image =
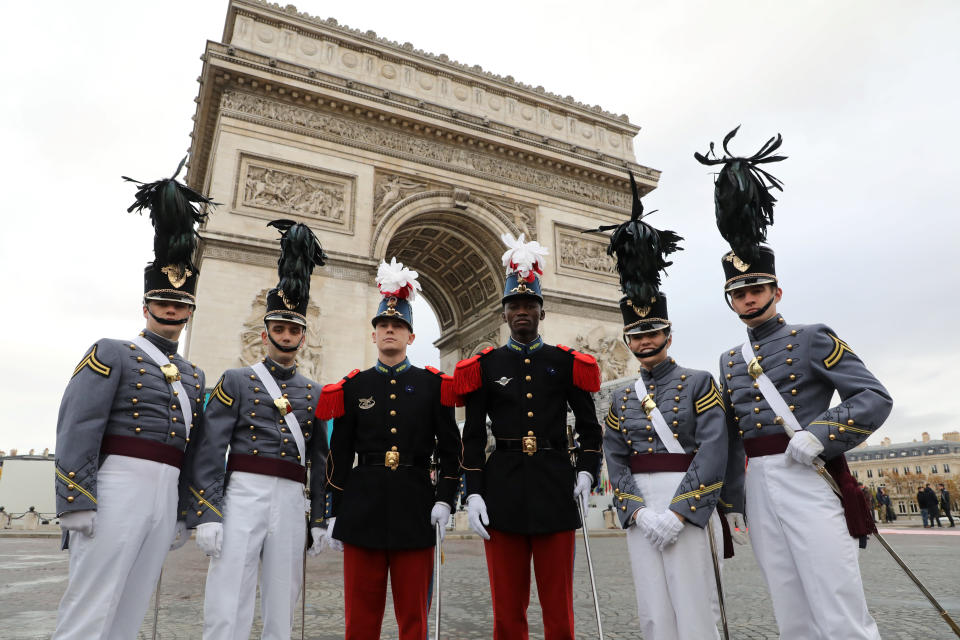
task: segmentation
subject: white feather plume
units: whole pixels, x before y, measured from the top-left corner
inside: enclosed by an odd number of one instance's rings
[[[525,242],[525,234],[521,233],[518,238],[514,238],[512,234],[506,233],[501,235],[502,240],[509,249],[502,255],[502,263],[506,270],[507,275],[516,272],[524,279],[529,279],[531,272],[542,272],[543,258],[549,254],[548,249],[536,241]]]
[[[411,302],[415,299],[416,292],[422,288],[417,280],[418,272],[406,268],[393,257],[390,263],[383,262],[379,265],[376,278],[376,282],[381,293],[394,295],[400,298],[404,298]]]

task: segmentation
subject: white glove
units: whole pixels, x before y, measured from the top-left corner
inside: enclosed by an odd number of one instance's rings
[[[200,524],[196,528],[196,543],[206,555],[215,558],[219,558],[221,553],[223,536],[223,526],[221,522],[209,522]]]
[[[580,471],[577,476],[577,480],[573,495],[575,499],[579,500],[583,509],[583,513],[586,514],[588,506],[588,501],[593,480],[592,475],[588,472],[584,471]]]
[[[445,537],[445,532],[450,518],[451,510],[450,506],[446,502],[437,501],[431,510],[430,521],[432,526],[440,525],[441,542]]]
[[[749,538],[743,515],[739,513],[726,513],[724,517],[726,518],[730,532],[732,540],[738,544],[743,545],[749,543]]]
[[[679,535],[683,528],[684,524],[675,513],[668,509],[662,513],[656,514],[656,520],[653,524],[653,532],[654,538],[652,541],[657,548],[662,551],[667,547],[675,543]]]
[[[638,529],[645,537],[653,542],[655,541],[655,535],[653,531],[654,525],[657,521],[657,515],[651,508],[642,508],[637,511],[634,521]]]
[[[325,550],[328,546],[326,538],[326,531],[320,527],[312,527],[310,531],[313,539],[313,543],[306,552],[312,557],[315,557]]]
[[[186,522],[182,520],[177,520],[174,535],[170,548],[170,552],[176,550],[186,544],[190,537],[190,533],[186,527]]]
[[[469,525],[472,530],[485,540],[489,540],[490,537],[484,525],[489,525],[489,518],[487,512],[487,508],[484,499],[478,494],[470,494],[467,499],[467,508]]]
[[[70,531],[84,534],[88,537],[93,538],[95,534],[96,514],[96,510],[81,510],[65,513],[60,518],[60,526],[64,529]]]
[[[336,518],[334,517],[327,520],[327,528],[325,534],[325,543],[327,547],[333,550],[341,552],[343,551],[343,543],[339,540],[333,537],[333,534]]]
[[[797,431],[790,440],[787,449],[787,453],[795,460],[801,464],[806,465],[810,465],[813,461],[824,449],[823,445],[816,436],[807,431]]]

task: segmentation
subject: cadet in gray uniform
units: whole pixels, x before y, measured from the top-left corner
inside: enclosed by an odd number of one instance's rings
[[[149,208],[155,231],[155,260],[146,266],[143,308],[146,328],[130,340],[97,340],[77,366],[63,396],[58,417],[55,470],[57,510],[70,556],[69,582],[59,607],[54,639],[132,639],[136,637],[168,551],[185,543],[185,493],[178,490],[180,471],[192,430],[201,426],[204,373],[177,353],[179,335],[194,310],[198,270],[190,261],[196,245],[193,223],[206,218],[195,206],[211,202],[172,178],[139,186],[135,202],[129,210]]]
[[[319,553],[325,541],[325,462],[328,448],[324,425],[313,417],[321,386],[298,372],[295,357],[304,344],[310,277],[314,265],[324,265],[325,254],[307,225],[280,220],[269,223],[282,231],[279,285],[268,293],[262,338],[268,354],[261,363],[226,371],[213,390],[189,475],[191,505],[187,524],[197,529],[197,544],[211,557],[205,586],[203,639],[248,639],[252,625],[259,569],[263,638],[290,638],[303,577],[303,563],[307,533],[304,492],[310,462],[311,527],[314,539],[313,552]]]
[[[866,606],[858,563],[856,540],[875,529],[868,508],[847,467],[843,453],[861,443],[881,425],[892,409],[892,398],[845,341],[826,325],[791,325],[776,311],[783,294],[777,279],[773,251],[760,243],[771,220],[774,200],[768,189],[781,187],[777,180],[755,165],[782,159],[771,155],[781,144],[777,135],[754,157],[713,159],[697,154],[702,163],[724,165],[716,182],[716,212],[719,228],[733,250],[722,257],[729,306],[747,326],[747,341],[727,349],[719,358],[731,445],[722,501],[729,504],[730,524],[742,529],[744,508],[753,549],[770,590],[781,639],[879,639],[878,629]],[[814,461],[825,466],[843,490],[843,504],[813,466]],[[840,396],[840,404],[830,407],[834,391]],[[747,534],[739,532],[734,539],[743,543]],[[750,464],[745,474],[745,454]]]
[[[711,374],[679,366],[667,353],[673,340],[665,295],[657,289],[665,254],[677,249],[678,236],[670,231],[660,231],[642,221],[643,208],[634,185],[634,213],[631,220],[614,229],[609,252],[616,254],[624,297],[620,302],[626,343],[642,366],[640,378],[616,391],[606,418],[603,448],[617,512],[627,535],[627,543],[633,572],[641,630],[646,640],[706,639],[719,637],[716,624],[720,615],[709,535],[714,535],[717,549],[722,543],[720,519],[715,511],[727,462],[727,439],[722,398]]]

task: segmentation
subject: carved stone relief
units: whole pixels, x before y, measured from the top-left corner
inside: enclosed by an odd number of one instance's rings
[[[525,236],[528,241],[537,240],[536,211],[535,207],[513,201],[501,200],[491,200],[494,204],[512,218],[515,225]]]
[[[607,254],[608,241],[606,236],[583,234],[580,229],[555,224],[555,244],[558,248],[557,254],[557,273],[605,281],[616,281],[617,273],[615,259]]]
[[[602,381],[608,381],[635,374],[637,370],[635,357],[623,341],[620,335],[611,336],[606,334],[602,327],[597,326],[586,335],[577,335],[575,342],[575,348],[596,358],[600,367]]]
[[[385,213],[396,203],[411,194],[428,189],[428,184],[410,179],[399,175],[378,173],[375,178],[374,185],[374,209],[373,224],[376,225]]]
[[[263,289],[253,300],[250,314],[244,324],[239,337],[241,348],[241,354],[237,362],[238,366],[248,366],[257,362],[267,355],[266,347],[262,342],[261,333],[264,329],[263,317],[266,309],[266,299],[269,289]],[[307,309],[307,330],[304,344],[297,356],[298,371],[305,376],[319,382],[322,360],[322,342],[320,328],[320,308],[311,300]]]
[[[468,150],[459,145],[406,134],[400,131],[363,121],[348,119],[312,109],[292,105],[244,92],[230,90],[224,92],[221,99],[221,110],[247,117],[263,118],[290,127],[306,129],[311,135],[366,146],[417,162],[436,165],[448,169],[466,172],[532,189],[559,194],[569,198],[599,206],[627,211],[631,205],[631,196],[625,192],[557,173],[538,169],[500,155]]]
[[[280,216],[295,218],[311,224],[318,224],[331,230],[352,231],[354,212],[354,178],[313,168],[250,155],[242,154],[237,176],[235,206],[236,212],[270,219]]]

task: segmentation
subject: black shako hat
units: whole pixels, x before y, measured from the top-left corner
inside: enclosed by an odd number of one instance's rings
[[[666,296],[659,290],[661,273],[673,263],[664,259],[669,254],[682,249],[678,243],[684,239],[673,231],[657,229],[643,220],[657,210],[645,214],[634,177],[630,171],[630,179],[633,198],[631,219],[618,225],[606,225],[586,232],[599,232],[612,230],[607,254],[615,257],[622,290],[625,295],[619,303],[624,325],[624,335],[638,334],[670,328],[671,324],[668,317]]]
[[[146,265],[144,272],[144,300],[163,300],[196,305],[196,290],[199,271],[192,261],[197,245],[197,235],[194,224],[205,222],[207,216],[206,205],[218,204],[176,180],[186,161],[186,155],[181,161],[172,177],[149,183],[144,183],[122,175],[125,180],[139,185],[133,203],[126,211],[142,213],[142,209],[148,209],[154,229],[154,261]],[[204,205],[202,211],[198,205]]]
[[[728,151],[728,142],[738,133],[739,126],[724,136],[722,145],[726,155],[720,159],[715,156],[713,142],[706,154],[694,153],[694,157],[703,165],[723,165],[715,181],[715,214],[717,226],[723,238],[730,244],[731,250],[721,258],[726,279],[724,287],[725,294],[742,287],[777,282],[773,249],[765,245],[767,227],[773,225],[773,210],[776,200],[772,193],[773,188],[782,192],[782,183],[758,165],[782,161],[787,157],[773,154],[782,145],[782,137],[778,134],[767,141],[755,155],[748,157],[735,157]]]
[[[277,320],[292,322],[307,327],[306,314],[309,301],[310,278],[315,266],[323,266],[327,258],[319,241],[307,225],[283,218],[269,222],[267,226],[277,228],[281,233],[281,252],[278,262],[279,285],[268,292],[264,321]]]

